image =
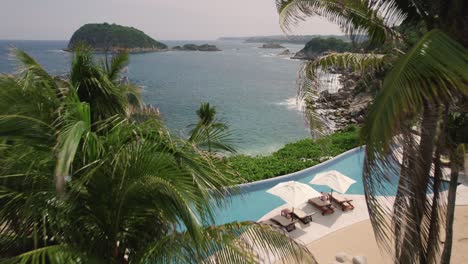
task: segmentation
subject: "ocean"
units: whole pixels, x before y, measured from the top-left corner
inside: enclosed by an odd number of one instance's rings
[[[229,124],[239,153],[251,155],[257,155],[270,153],[291,142],[310,136],[300,109],[296,104],[296,79],[301,62],[284,57],[276,56],[283,50],[260,49],[261,43],[245,43],[238,41],[162,41],[171,47],[188,43],[202,44],[207,43],[216,45],[223,51],[219,52],[202,52],[174,51],[154,53],[132,54],[126,74],[132,82],[143,87],[143,98],[145,102],[159,108],[166,123],[173,134],[184,136],[188,131],[187,126],[197,122],[196,110],[202,102],[208,102],[216,107],[219,118]],[[26,41],[0,40],[0,73],[14,73],[16,64],[9,54],[9,47],[15,46],[29,53],[52,74],[67,74],[72,54],[61,50],[67,46],[67,41]],[[300,50],[303,45],[283,45],[293,52]]]

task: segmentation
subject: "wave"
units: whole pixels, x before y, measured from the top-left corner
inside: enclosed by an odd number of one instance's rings
[[[287,99],[286,100],[281,102],[275,103],[276,105],[285,106],[289,110],[303,111],[302,110],[304,106],[304,101],[302,100],[298,100],[296,97],[292,97]]]
[[[273,57],[277,57],[277,54],[273,53],[261,53],[261,57],[266,57],[270,58]]]
[[[48,50],[45,52],[56,53],[66,53],[68,52],[60,49],[55,49],[53,50]]]
[[[264,156],[269,155],[278,150],[282,148],[286,144],[271,144],[273,145],[263,146],[259,146],[251,148],[240,150],[239,153],[250,156],[259,156],[257,155]]]

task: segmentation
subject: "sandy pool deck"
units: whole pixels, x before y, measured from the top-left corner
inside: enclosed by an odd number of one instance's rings
[[[377,263],[388,264],[392,263],[391,258],[387,253],[381,252],[377,245],[371,225],[369,220],[365,220],[332,233],[307,245],[308,249],[313,253],[318,263],[333,263],[338,252],[344,252],[352,258],[354,256],[366,256],[368,263]],[[468,206],[457,206],[455,211],[454,232],[452,252],[451,263],[457,264],[468,263]]]
[[[349,257],[348,263],[352,263],[352,256],[366,256],[368,263],[392,263],[391,256],[387,253],[380,250],[375,239],[373,230],[370,222],[364,195],[345,195],[352,200],[355,207],[354,211],[344,212],[337,208],[334,214],[322,216],[317,210],[308,204],[304,204],[300,208],[307,213],[314,213],[312,222],[306,225],[300,223],[296,224],[297,229],[289,233],[289,236],[305,246],[312,252],[319,263],[335,263],[335,256],[341,252],[346,253]],[[468,263],[468,181],[465,180],[457,189],[457,195],[454,225],[454,232],[451,263]],[[270,218],[276,215],[279,215],[282,209],[287,208],[286,204],[273,210],[261,218],[259,221],[263,221],[268,223]],[[392,204],[392,197],[387,197],[385,201]],[[441,234],[441,241],[445,240],[444,234]]]

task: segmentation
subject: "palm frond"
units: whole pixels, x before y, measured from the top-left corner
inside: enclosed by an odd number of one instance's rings
[[[190,263],[194,261],[201,263],[249,263],[272,262],[283,260],[289,263],[317,263],[313,256],[304,246],[299,244],[286,236],[279,230],[268,225],[261,224],[250,222],[241,222],[206,228],[203,233],[204,239],[202,244],[195,244],[186,234],[180,233],[169,236],[153,244],[146,249],[140,258],[144,261],[152,261],[164,263],[178,262],[181,263]]]
[[[95,63],[91,50],[83,48],[78,48],[75,51],[70,74],[70,81],[78,96],[80,101],[89,103],[93,117],[93,123],[102,120],[106,119],[117,114],[120,115],[125,115],[127,107],[127,101],[123,90],[118,88],[108,77],[105,71]]]
[[[227,125],[221,122],[217,122],[216,119],[213,123],[206,125],[199,124],[194,127],[190,133],[190,138],[187,140],[199,148],[203,150],[225,151],[232,153],[237,153],[234,145],[235,141],[232,137],[232,131],[228,130]]]
[[[109,66],[107,61],[106,63],[106,67],[105,67],[107,75],[110,80],[115,83],[115,82],[119,81],[120,75],[127,65],[128,65],[129,61],[129,53],[127,52],[122,52],[113,56],[111,60],[110,65]]]
[[[394,38],[398,35],[392,28],[394,24],[398,23],[404,16],[404,14],[398,13],[397,10],[393,10],[394,15],[392,20],[383,18],[379,14],[378,10],[374,10],[368,1],[355,0],[343,2],[338,0],[277,0],[276,2],[278,11],[280,16],[280,24],[285,31],[290,30],[291,26],[296,24],[300,21],[304,21],[308,17],[317,15],[326,18],[330,21],[339,25],[344,32],[350,35],[367,34],[372,43],[381,43]],[[388,6],[388,11],[392,7]]]
[[[383,85],[382,92],[377,96],[369,114],[367,127],[363,131],[368,142],[367,147],[370,152],[388,153],[388,143],[396,133],[401,117],[407,113],[420,112],[425,101],[436,103],[452,100],[454,94],[461,93],[466,96],[468,92],[468,73],[466,69],[468,62],[468,52],[459,44],[439,30],[434,30],[427,33],[411,50],[395,63],[393,68],[386,77]]]
[[[439,198],[439,183],[437,179],[432,184],[428,177],[433,159],[435,141],[441,138],[439,131],[440,105],[450,104],[457,94],[467,94],[468,73],[464,70],[468,64],[468,53],[460,45],[438,30],[434,30],[429,32],[406,54],[395,63],[393,68],[386,77],[381,91],[377,96],[370,110],[363,132],[363,136],[367,143],[363,177],[366,197],[372,223],[378,240],[386,247],[390,247],[389,241],[394,241],[396,250],[396,259],[403,261],[437,262],[435,256],[439,249],[436,242],[438,235],[439,211],[443,211],[444,199]],[[398,184],[393,210],[380,196],[389,196],[395,191],[391,186]],[[411,128],[416,124],[420,124],[421,131],[415,131]],[[386,220],[385,215],[392,215],[392,226]],[[427,195],[431,190],[435,193],[431,199]],[[435,174],[441,176],[437,168]],[[403,164],[398,160],[403,157]]]
[[[72,110],[75,113],[68,114],[66,118],[62,119],[65,121],[60,124],[61,128],[59,132],[56,148],[57,148],[58,154],[55,171],[56,183],[56,188],[59,195],[64,195],[65,191],[65,177],[71,177],[71,173],[70,169],[78,149],[80,143],[85,133],[91,131],[91,115],[88,104],[79,102],[74,105]],[[75,116],[72,119],[71,116]]]
[[[5,260],[0,262],[3,264],[14,263],[27,264],[25,263],[38,264],[44,264],[49,263],[53,264],[72,263],[81,263],[85,262],[90,263],[97,263],[94,259],[94,261],[87,256],[73,250],[68,247],[60,245],[54,245],[33,250],[22,254],[14,258]]]

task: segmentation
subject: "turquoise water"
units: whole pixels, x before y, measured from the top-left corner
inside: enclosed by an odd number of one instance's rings
[[[249,154],[264,154],[275,150],[290,142],[309,136],[302,115],[295,105],[296,88],[295,83],[300,62],[275,55],[283,50],[258,49],[259,44],[223,41],[209,41],[208,43],[217,45],[223,52],[169,52],[138,54],[131,55],[131,61],[127,74],[132,81],[144,87],[143,99],[147,103],[159,107],[168,126],[174,134],[185,135],[187,125],[195,123],[197,119],[195,112],[201,102],[208,101],[217,107],[219,117],[230,124],[239,152]],[[11,73],[14,69],[14,62],[8,56],[9,45],[14,45],[28,52],[48,70],[55,74],[64,74],[68,70],[71,57],[70,53],[60,51],[67,45],[67,41],[0,41],[0,73]],[[164,41],[171,47],[193,41]],[[299,45],[286,45],[292,52],[303,48]]]

